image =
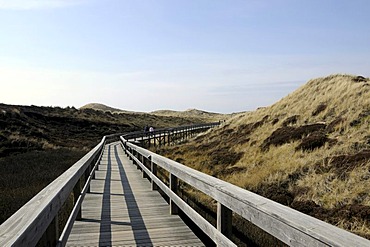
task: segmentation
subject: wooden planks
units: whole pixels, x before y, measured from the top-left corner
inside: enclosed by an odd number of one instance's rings
[[[87,194],[82,204],[82,220],[75,222],[66,246],[107,246],[111,245],[128,246],[177,246],[200,246],[204,245],[177,215],[170,215],[170,207],[160,195],[157,191],[152,191],[150,182],[142,177],[141,173],[128,159],[125,155],[121,146],[119,143],[113,143],[106,146],[100,164],[95,177],[91,182],[91,193]]]

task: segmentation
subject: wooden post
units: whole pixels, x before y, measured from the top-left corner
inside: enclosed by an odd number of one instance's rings
[[[92,167],[95,163],[97,159],[96,157],[95,157],[86,169],[84,173],[85,184],[88,179],[90,175],[90,173],[92,169]],[[89,183],[87,190],[88,194],[90,191],[90,185]]]
[[[141,160],[140,158],[142,164],[146,167],[146,160],[144,156],[145,155],[138,154],[141,156]],[[147,178],[147,176],[143,168],[142,170],[142,178]]]
[[[157,177],[157,164],[155,164],[152,160],[152,156],[149,156],[148,159],[149,160],[152,174]],[[152,190],[157,190],[158,188],[157,184],[155,183],[153,179],[152,178],[151,185]]]
[[[132,152],[134,153],[134,157],[137,159],[139,159],[139,153],[135,150]],[[138,161],[137,163],[135,159],[134,161],[134,163],[139,171],[141,168],[138,163]]]
[[[58,245],[57,244],[58,239],[59,241],[59,219],[58,214],[57,214],[46,230],[45,232],[39,241],[37,246],[50,246],[50,247]]]
[[[73,190],[74,198],[74,205],[75,205],[78,199],[81,194],[81,177],[77,182]],[[76,219],[76,220],[80,220],[82,218],[81,207],[80,207],[77,214]]]
[[[132,150],[131,147],[128,147],[127,151],[128,149],[128,153],[130,153],[132,154]],[[131,155],[128,154],[129,160],[133,160],[132,159]]]
[[[169,184],[170,182],[170,188],[173,192],[177,194],[178,181],[177,177],[172,174],[170,174],[170,179]],[[173,215],[177,215],[178,213],[178,208],[176,204],[171,200],[170,201],[170,214]]]
[[[232,211],[228,208],[223,205],[219,202],[217,204],[217,229],[224,235],[229,238],[230,236],[231,238],[232,230]]]
[[[170,145],[171,143],[171,131],[168,131],[167,136],[167,144]]]

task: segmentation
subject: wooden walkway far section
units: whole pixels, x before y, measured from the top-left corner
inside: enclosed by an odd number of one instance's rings
[[[116,142],[105,146],[104,152],[94,179],[91,182],[91,190],[86,196],[82,204],[82,219],[75,221],[66,246],[177,246],[205,246],[182,220],[178,215],[170,215],[170,209],[168,204],[160,195],[157,191],[152,191],[150,182],[147,179],[143,178],[141,173],[126,156],[120,143]]]

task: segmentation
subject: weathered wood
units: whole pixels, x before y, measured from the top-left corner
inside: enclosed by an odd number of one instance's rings
[[[225,206],[257,226],[289,245],[294,246],[300,245],[305,246],[370,246],[370,241],[334,226],[267,199],[221,180],[192,169],[181,164],[136,146],[130,143],[126,145],[135,150],[152,156],[152,161],[178,178],[213,198]]]
[[[46,231],[41,238],[38,243],[39,246],[56,246],[58,238],[59,238],[59,224],[58,215],[56,215],[56,216],[49,226],[48,227]]]
[[[157,177],[157,165],[153,162],[152,161],[152,156],[149,156],[148,158],[150,162],[151,172],[153,176]],[[151,189],[153,190],[157,190],[158,188],[157,184],[152,180],[154,179],[151,179]]]
[[[73,190],[73,194],[74,202],[75,205],[77,201],[81,194],[81,188],[82,184],[81,183],[81,179],[79,179],[76,184]],[[81,215],[81,209],[79,209],[76,216],[76,219],[80,220],[82,216]]]
[[[178,181],[177,177],[172,174],[170,174],[170,179],[169,184],[170,182],[170,187],[171,191],[172,191],[176,194],[177,194],[178,182]],[[178,208],[174,201],[170,199],[170,214],[173,215],[177,215],[178,213]]]
[[[220,203],[218,201],[217,206],[217,229],[223,234],[227,237],[230,238],[232,234],[232,212],[231,210]]]

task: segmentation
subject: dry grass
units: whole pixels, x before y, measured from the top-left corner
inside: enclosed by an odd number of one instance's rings
[[[370,206],[370,196],[368,191],[370,187],[370,162],[367,162],[367,164],[356,168],[350,172],[348,178],[344,180],[337,177],[336,174],[330,171],[319,175],[314,169],[311,169],[306,176],[297,182],[297,186],[304,187],[310,185],[309,189],[306,194],[301,195],[296,199],[302,201],[309,200],[313,201],[317,204],[325,208],[333,208],[344,205],[360,203],[362,205]]]
[[[370,79],[348,75],[332,75],[327,77],[310,80],[307,84],[282,99],[270,107],[261,108],[253,112],[241,113],[231,118],[222,126],[211,131],[180,147],[174,147],[159,151],[171,158],[180,160],[187,165],[297,209],[370,239],[370,194],[368,189],[370,185],[370,156],[366,150],[370,150]],[[243,153],[242,157],[232,164],[226,163],[212,167],[211,162],[212,157],[222,150],[235,153]],[[315,134],[321,136],[323,141],[319,146],[313,145],[311,149],[301,149],[299,145],[304,141],[313,142]],[[271,145],[267,141],[276,130],[285,128],[287,132],[279,131],[287,136],[280,136],[283,141]],[[320,123],[325,129],[309,131],[307,126]],[[353,210],[353,214],[344,213],[335,215],[334,211]],[[289,137],[296,130],[302,131],[293,138]]]
[[[205,120],[209,122],[215,121],[224,120],[234,115],[232,114],[224,114],[208,112],[200,110],[194,109],[190,109],[188,110],[182,111],[164,110],[160,110],[151,112],[151,114],[158,116],[179,117],[196,118],[200,118]]]

